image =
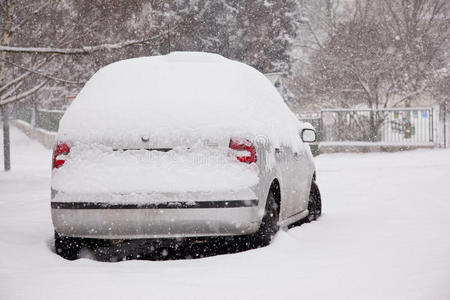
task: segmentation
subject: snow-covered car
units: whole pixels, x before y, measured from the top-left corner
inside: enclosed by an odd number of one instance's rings
[[[56,251],[65,257],[76,257],[80,239],[91,239],[114,243],[134,239],[175,239],[226,236],[248,236],[261,245],[267,245],[280,227],[286,227],[304,219],[315,220],[321,213],[321,198],[315,179],[315,167],[308,143],[316,139],[314,130],[298,121],[269,80],[260,72],[249,66],[215,54],[188,52],[175,52],[164,56],[144,57],[116,62],[101,69],[89,80],[68,109],[61,121],[54,150],[51,186],[51,210],[55,233]]]

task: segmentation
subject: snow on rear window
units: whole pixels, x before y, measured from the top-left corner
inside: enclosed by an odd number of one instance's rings
[[[106,140],[120,141],[130,139],[138,140],[143,136],[160,139],[223,137],[235,136],[249,138],[264,136],[274,144],[296,145],[298,141],[298,121],[285,104],[280,95],[265,76],[253,68],[242,63],[230,60],[216,54],[184,52],[177,52],[164,56],[144,57],[125,60],[114,63],[99,70],[86,84],[67,111],[60,123],[59,140],[88,142]]]

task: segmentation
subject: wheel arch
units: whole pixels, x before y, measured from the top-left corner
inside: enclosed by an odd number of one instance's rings
[[[269,193],[272,193],[275,199],[275,201],[278,206],[278,213],[280,213],[281,201],[281,187],[278,178],[274,178],[271,183],[269,190]]]

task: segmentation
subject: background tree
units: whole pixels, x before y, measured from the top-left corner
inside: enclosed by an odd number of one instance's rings
[[[448,55],[449,23],[449,2],[444,0],[415,0],[373,1],[361,0],[354,2],[352,17],[338,22],[323,45],[319,50],[314,52],[311,61],[313,73],[313,87],[315,95],[322,101],[332,102],[340,106],[349,106],[363,104],[371,108],[388,107],[409,104],[413,100],[433,92],[434,82],[439,78],[437,71],[442,69],[449,60]]]
[[[86,62],[82,57],[88,54],[100,53],[104,56],[114,50],[120,50],[139,45],[145,45],[157,41],[161,36],[149,30],[144,30],[137,33],[133,33],[126,39],[121,37],[114,37],[115,42],[111,42],[97,31],[105,22],[104,14],[109,11],[105,8],[101,10],[99,6],[109,7],[105,1],[92,2],[90,6],[82,5],[83,0],[78,3],[66,1],[30,1],[1,0],[0,6],[0,108],[2,113],[3,127],[4,169],[9,171],[10,165],[10,155],[8,113],[12,104],[29,98],[45,87],[52,86],[74,86],[78,87],[92,74],[87,63],[81,68],[79,62]],[[124,8],[114,21],[121,25],[120,15],[129,11]],[[70,5],[77,6],[78,12]],[[133,6],[127,3],[128,8]],[[125,36],[127,31],[122,31]]]

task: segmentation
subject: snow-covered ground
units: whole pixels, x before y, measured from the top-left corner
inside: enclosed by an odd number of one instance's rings
[[[268,247],[239,253],[191,260],[163,261],[131,261],[108,263],[85,259],[66,261],[51,251],[52,231],[49,206],[50,152],[15,129],[12,129],[12,171],[8,173],[0,171],[0,299],[257,299],[450,299],[450,150],[421,150],[399,153],[345,154],[322,155],[317,158],[318,180],[323,195],[324,213],[320,220],[278,234],[273,244]]]

